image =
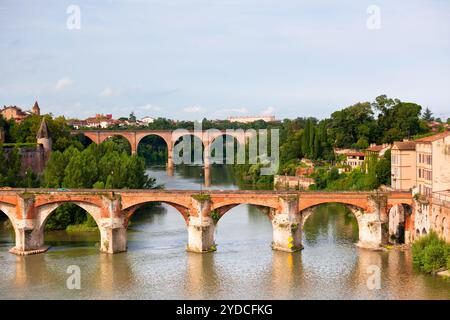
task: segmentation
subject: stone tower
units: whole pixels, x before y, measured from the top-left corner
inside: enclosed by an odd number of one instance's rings
[[[42,145],[44,152],[44,163],[45,161],[46,163],[50,156],[52,149],[52,140],[50,135],[44,117],[41,122],[40,127],[37,133],[37,143],[41,145]]]
[[[33,105],[31,112],[32,110],[32,113],[36,115],[40,115],[40,108],[37,101],[35,101],[34,106]]]

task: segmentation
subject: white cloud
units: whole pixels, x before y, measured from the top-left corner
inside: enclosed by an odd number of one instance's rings
[[[62,90],[67,87],[71,85],[74,82],[68,77],[63,77],[57,81],[55,85],[55,89],[58,91]]]
[[[143,110],[156,111],[160,111],[163,109],[159,106],[149,104],[146,104],[148,105],[145,105],[137,107],[137,108]]]
[[[183,109],[184,112],[189,113],[195,113],[199,112],[204,111],[204,108],[197,106],[189,106],[191,107],[187,107]]]
[[[111,89],[112,88],[108,87],[104,89],[104,90],[100,92],[100,96],[103,97],[111,97],[120,95],[120,91]]]
[[[233,113],[245,114],[248,113],[248,109],[244,107],[240,107],[242,108],[234,108],[222,109],[216,112],[216,114]]]
[[[275,110],[275,108],[271,106],[268,107],[264,110],[262,111],[262,115],[273,115],[273,114]]]

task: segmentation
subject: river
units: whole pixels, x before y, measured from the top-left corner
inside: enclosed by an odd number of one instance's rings
[[[269,219],[254,207],[245,205],[238,206],[229,211],[219,222],[216,231],[217,252],[204,255],[186,252],[187,232],[183,218],[176,210],[168,205],[160,205],[133,217],[128,232],[128,252],[113,255],[101,254],[98,250],[99,234],[95,232],[71,234],[64,231],[45,232],[45,240],[52,248],[44,254],[22,257],[8,253],[8,249],[14,246],[14,234],[0,224],[0,299],[450,299],[450,282],[438,277],[422,274],[412,266],[410,251],[393,250],[386,252],[376,252],[357,248],[354,244],[357,239],[357,227],[355,219],[339,204],[320,206],[305,225],[303,240],[304,250],[291,254],[271,250],[272,228]],[[148,172],[169,189],[201,189],[202,178],[200,167],[177,167],[173,177],[167,177],[164,167],[152,167]],[[212,188],[237,189],[232,169],[223,167],[213,167],[211,172]],[[79,266],[81,274],[81,289],[69,290],[66,284],[68,277],[67,268],[72,265]],[[380,273],[380,289],[372,285],[378,269]]]

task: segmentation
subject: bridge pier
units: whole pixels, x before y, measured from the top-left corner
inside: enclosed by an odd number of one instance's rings
[[[298,199],[294,197],[290,199],[280,198],[281,206],[281,211],[276,213],[273,217],[272,221],[273,233],[272,249],[287,252],[294,252],[303,249],[301,233],[301,216],[297,214],[298,203]]]
[[[211,203],[210,196],[206,195],[198,195],[192,197],[192,208],[191,215],[188,220],[188,244],[186,250],[190,252],[202,253],[211,252],[216,250],[216,246],[214,238],[215,223],[211,216]]]
[[[9,252],[18,255],[28,255],[42,253],[47,251],[49,247],[44,245],[44,232],[43,228],[36,227],[34,219],[25,219],[20,221],[14,226],[15,232],[15,246],[9,250]]]
[[[186,250],[190,252],[203,253],[212,252],[216,250],[216,246],[214,238],[214,234],[215,226],[213,219],[209,217],[190,217],[188,224],[188,244]]]
[[[101,241],[100,251],[106,253],[116,253],[123,252],[127,250],[127,239],[126,228],[122,226],[120,227],[114,227],[108,226],[106,227],[100,227]]]
[[[355,214],[358,220],[359,234],[359,241],[356,246],[371,249],[378,249],[388,243],[389,228],[388,217],[386,213],[387,209],[387,200],[386,196],[377,194],[368,196],[367,201],[369,205],[367,212],[363,213]]]
[[[205,187],[210,187],[211,185],[211,167],[210,165],[206,166],[205,164],[204,171],[204,183]]]
[[[48,247],[44,246],[44,230],[40,225],[39,221],[36,216],[36,210],[34,197],[26,196],[17,196],[18,204],[16,210],[16,216],[11,220],[15,231],[15,246],[9,250],[11,253],[19,255],[27,255],[41,253],[47,251]]]
[[[358,247],[370,249],[377,249],[382,247],[382,245],[387,244],[388,240],[388,226],[386,222],[380,221],[376,218],[374,214],[364,214],[358,222],[359,228],[359,240],[357,244]]]
[[[172,156],[172,152],[170,149],[169,152],[167,163],[166,165],[167,173],[168,176],[173,176],[174,174],[174,165]]]

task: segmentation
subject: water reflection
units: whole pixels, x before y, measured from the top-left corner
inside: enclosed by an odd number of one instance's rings
[[[184,295],[190,299],[208,299],[215,298],[216,293],[220,291],[220,279],[217,273],[218,266],[215,262],[215,254],[203,254],[187,253],[187,262],[185,279],[184,284]]]
[[[122,254],[122,253],[113,255],[101,253],[99,256],[99,262],[95,277],[98,281],[98,287],[102,292],[104,299],[112,299],[116,298],[117,294],[124,291],[132,290],[134,281],[136,278],[131,267],[130,258],[127,254]]]
[[[274,298],[279,299],[291,299],[292,297],[305,295],[302,292],[306,286],[305,277],[302,264],[302,255],[300,252],[290,253],[276,251],[272,251],[272,258],[271,283]]]

